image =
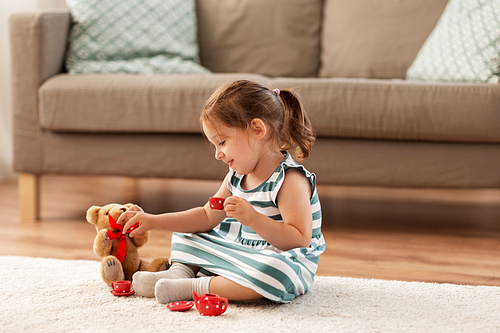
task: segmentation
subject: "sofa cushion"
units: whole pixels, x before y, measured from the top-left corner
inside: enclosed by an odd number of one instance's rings
[[[337,78],[325,79],[298,79],[276,78],[268,82],[271,88],[284,88],[295,87],[301,96],[318,136],[348,138],[438,141],[471,142],[500,142],[500,119],[499,115],[500,95],[500,85],[492,84],[441,83],[427,84],[416,81]]]
[[[122,72],[147,74],[162,73],[207,73],[208,71],[199,64],[196,24],[195,0],[83,0],[66,0],[71,12],[73,24],[70,34],[68,55],[66,63],[69,72],[73,74],[82,73],[105,73]]]
[[[39,119],[41,127],[53,131],[111,132],[130,132],[153,133],[164,132],[187,133],[200,133],[199,115],[205,102],[214,90],[223,84],[244,78],[267,84],[268,78],[259,75],[249,74],[221,74],[153,75],[111,74],[75,75],[61,74],[47,80],[39,89]]]
[[[214,72],[237,72],[256,73],[269,76],[306,77],[317,76],[319,65],[320,39],[320,28],[322,16],[322,0],[197,0],[197,9],[201,64]]]
[[[379,1],[367,0],[325,0],[324,18],[322,29],[322,45],[320,77],[331,77],[376,78],[382,79],[399,78],[405,78],[407,69],[413,61],[419,50],[433,29],[441,14],[448,0],[417,0],[405,1],[383,0]]]
[[[448,81],[465,81],[499,83],[500,73],[500,0],[471,1],[451,0],[447,6],[437,25],[419,52],[417,57],[409,69],[407,75],[408,79]]]

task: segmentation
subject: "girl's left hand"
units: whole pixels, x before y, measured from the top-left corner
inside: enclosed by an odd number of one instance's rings
[[[248,226],[252,220],[254,220],[257,213],[250,203],[246,200],[242,198],[234,196],[230,196],[225,199],[224,205],[224,209],[226,213],[227,217],[231,217],[236,219],[242,224]]]

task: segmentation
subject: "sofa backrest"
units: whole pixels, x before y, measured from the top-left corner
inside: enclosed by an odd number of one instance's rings
[[[294,77],[316,77],[319,69],[320,49],[320,34],[323,0],[197,0],[197,10],[200,57],[202,65],[214,72],[252,73],[265,75],[273,77],[281,76]]]
[[[407,71],[421,47],[436,24],[446,5],[449,0],[325,0],[321,40],[322,50],[319,77],[349,77],[385,79],[398,78],[404,79]]]
[[[427,37],[431,32],[449,0],[272,0],[196,0],[201,64],[214,72],[228,72],[253,73],[276,77],[356,77],[386,79],[397,78],[404,79],[407,71]]]

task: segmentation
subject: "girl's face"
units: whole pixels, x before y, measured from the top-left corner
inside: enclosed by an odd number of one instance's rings
[[[208,139],[215,148],[215,158],[222,161],[227,164],[237,173],[241,175],[246,175],[253,172],[259,160],[258,146],[252,135],[247,131],[229,127],[221,124],[214,126],[203,123],[203,131]]]

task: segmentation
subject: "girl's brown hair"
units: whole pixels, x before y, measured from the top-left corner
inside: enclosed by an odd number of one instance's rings
[[[263,121],[269,129],[271,142],[277,150],[291,150],[296,147],[295,156],[302,161],[308,157],[315,139],[311,124],[298,95],[292,89],[285,89],[275,92],[255,82],[244,80],[239,80],[218,88],[205,103],[200,119],[201,123],[210,124],[221,122],[226,126],[244,130],[248,130],[253,119],[257,118]]]

